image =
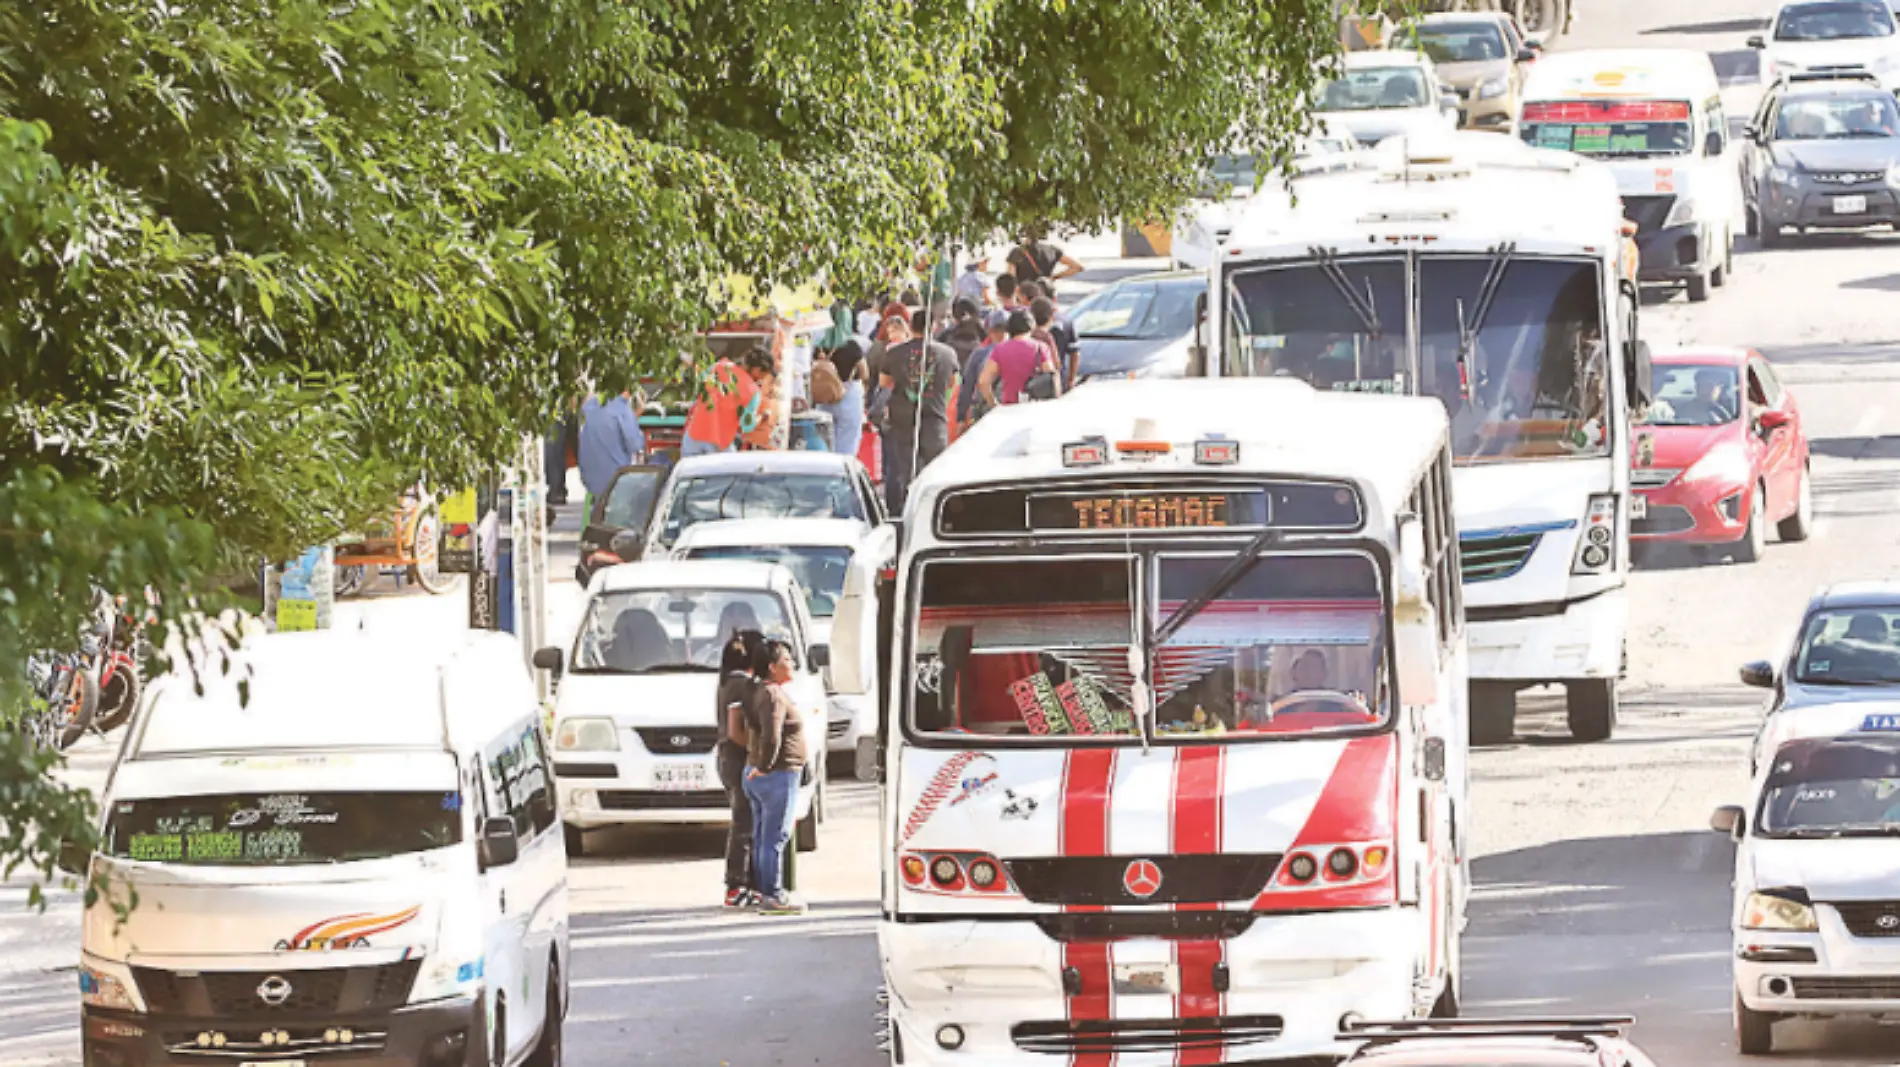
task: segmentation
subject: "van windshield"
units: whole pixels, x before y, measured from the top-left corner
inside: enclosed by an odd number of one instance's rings
[[[383,858],[443,848],[462,841],[461,795],[454,790],[309,793],[229,794],[116,801],[111,807],[100,850],[106,855],[131,861],[206,866],[274,866],[339,863]]]

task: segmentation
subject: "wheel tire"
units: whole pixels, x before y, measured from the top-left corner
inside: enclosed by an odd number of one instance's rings
[[[1738,991],[1734,996],[1734,1026],[1738,1049],[1744,1055],[1764,1055],[1772,1052],[1773,1041],[1772,1030],[1774,1019],[1771,1015],[1749,1009],[1742,1001]]]
[[[367,567],[359,565],[339,565],[333,568],[333,590],[336,598],[340,599],[358,594],[368,585],[371,577]]]
[[[1744,210],[1745,220],[1745,236],[1758,239],[1762,236],[1759,213],[1752,207],[1745,206]]]
[[[90,729],[98,712],[100,695],[97,681],[89,671],[77,669],[74,673],[74,687],[57,719],[57,747],[63,750],[75,743]]]
[[[437,538],[440,515],[434,506],[429,506],[417,520],[413,549],[417,563],[408,568],[408,578],[431,594],[439,595],[447,592],[454,586],[454,577],[440,572]]]
[[[1516,705],[1516,691],[1513,685],[1491,682],[1472,682],[1469,693],[1470,743],[1474,745],[1495,745],[1509,742],[1514,736]]]
[[[559,970],[550,964],[545,1012],[540,1036],[525,1062],[524,1067],[562,1067],[564,1043],[563,1036],[563,1012],[559,986]]]
[[[1523,33],[1527,35],[1543,34],[1546,41],[1559,35],[1564,31],[1563,13],[1558,0],[1513,0],[1509,6],[1516,16]]]
[[[1732,554],[1736,564],[1756,563],[1765,554],[1766,540],[1766,524],[1763,516],[1766,499],[1764,488],[1759,483],[1749,504],[1749,522],[1743,537],[1735,545]]]
[[[1448,899],[1444,918],[1446,966],[1446,984],[1431,1008],[1430,1017],[1436,1019],[1454,1019],[1459,1016],[1461,1001],[1461,939],[1456,929],[1456,918]]]
[[[121,666],[114,674],[113,679],[100,692],[100,711],[95,724],[100,733],[110,732],[123,725],[130,717],[137,704],[142,685],[136,666]]]
[[[581,828],[563,823],[562,829],[566,855],[570,858],[577,858],[585,855],[585,841],[584,832]]]
[[[817,799],[815,797],[813,809],[807,816],[796,823],[794,835],[794,846],[797,852],[806,853],[815,851],[819,848]]]
[[[1797,506],[1794,512],[1777,524],[1777,535],[1780,541],[1792,543],[1807,540],[1812,533],[1812,499],[1811,470],[1805,467],[1801,472],[1797,494]]]
[[[1690,277],[1687,281],[1686,288],[1687,299],[1693,303],[1704,302],[1709,299],[1711,284],[1711,275],[1705,274]]]
[[[1785,247],[1788,243],[1779,226],[1772,225],[1765,218],[1759,222],[1760,231],[1759,240],[1761,247],[1768,249]]]
[[[1588,679],[1566,683],[1566,720],[1573,738],[1584,743],[1607,740],[1612,736],[1617,721],[1619,704],[1616,679]]]

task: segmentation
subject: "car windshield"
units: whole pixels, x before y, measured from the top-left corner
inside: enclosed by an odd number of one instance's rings
[[[1694,147],[1691,107],[1683,101],[1626,101],[1584,100],[1525,104],[1519,134],[1524,141],[1535,146],[1571,152],[1595,158],[1634,158],[1684,155]]]
[[[914,728],[928,734],[1064,740],[1080,736],[1137,737],[1130,649],[1138,647],[1137,610],[1147,610],[1155,627],[1213,584],[1232,556],[1213,555],[1157,554],[932,560],[924,564],[914,633],[911,712]],[[1266,555],[1234,586],[1188,617],[1154,653],[1155,737],[1284,734],[1360,731],[1383,723],[1383,610],[1376,572],[1364,555],[1340,554]],[[1134,591],[1150,580],[1157,595],[1138,598]]]
[[[1224,197],[1238,191],[1250,191],[1257,187],[1262,161],[1259,157],[1250,155],[1219,155],[1212,158],[1206,170],[1201,191],[1201,196],[1215,198]]]
[[[1111,285],[1078,304],[1071,317],[1077,337],[1084,338],[1139,340],[1162,340],[1183,336],[1193,329],[1196,299],[1205,288],[1205,283],[1196,278],[1191,284],[1130,281]]]
[[[736,560],[779,564],[790,570],[806,592],[810,615],[827,619],[835,613],[853,553],[850,548],[833,546],[745,545],[741,546],[696,546],[686,550],[686,557],[692,559]]]
[[[1851,737],[1810,739],[1790,743],[1777,752],[1764,787],[1757,818],[1758,831],[1769,837],[1883,836],[1900,834],[1900,739],[1868,735]]]
[[[204,866],[275,866],[340,863],[383,858],[444,848],[462,841],[461,794],[457,791],[384,791],[267,794],[247,793],[113,801],[100,848],[105,855],[133,861]]]
[[[739,519],[800,518],[835,518],[866,521],[863,505],[849,478],[842,474],[795,474],[766,472],[691,476],[675,481],[668,500],[659,542],[670,548],[685,529],[702,522]]]
[[[1436,64],[1494,61],[1507,58],[1506,44],[1500,27],[1493,23],[1476,22],[1472,23],[1450,23],[1401,28],[1392,36],[1392,49],[1419,49]]]
[[[595,596],[588,605],[577,640],[573,673],[643,675],[717,670],[723,643],[739,630],[758,630],[768,638],[787,640],[791,637],[784,607],[776,595],[764,590],[704,588],[614,591]]]
[[[1900,136],[1900,110],[1892,96],[1877,91],[1832,96],[1786,99],[1781,104],[1775,125],[1774,138],[1778,140],[1884,139]]]
[[[1894,35],[1895,29],[1892,13],[1881,4],[1864,0],[1832,0],[1828,2],[1796,5],[1784,9],[1777,20],[1774,33],[1774,40],[1793,42],[1885,37]]]
[[[1351,70],[1324,82],[1318,92],[1316,110],[1330,112],[1415,108],[1426,106],[1431,98],[1424,74],[1419,68],[1410,66],[1393,66]]]
[[[1293,376],[1325,390],[1438,396],[1452,418],[1454,455],[1464,463],[1607,454],[1608,436],[1603,422],[1609,369],[1604,348],[1597,268],[1592,262],[1519,258],[1504,261],[1491,302],[1479,308],[1487,274],[1500,261],[1481,256],[1419,257],[1420,361],[1415,374],[1406,350],[1408,326],[1405,259],[1376,257],[1249,271],[1233,276],[1228,306],[1231,317],[1225,374],[1238,377]]]
[[[1704,427],[1722,425],[1735,421],[1740,413],[1738,369],[1732,365],[1708,364],[1655,364],[1652,369],[1653,399],[1642,423],[1659,427],[1682,426]]]
[[[1826,610],[1815,613],[1805,625],[1793,672],[1796,681],[1809,684],[1859,686],[1900,685],[1900,634],[1896,634],[1895,625],[1900,622],[1900,606]]]

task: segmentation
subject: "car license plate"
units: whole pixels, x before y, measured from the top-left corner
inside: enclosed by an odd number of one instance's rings
[[[1630,501],[1630,514],[1633,519],[1641,519],[1646,517],[1646,498],[1640,495],[1632,494]]]
[[[1177,995],[1180,990],[1179,972],[1176,966],[1164,964],[1117,964],[1114,970],[1114,992],[1118,995]]]
[[[707,769],[703,764],[664,765],[656,767],[653,772],[653,780],[654,788],[659,791],[697,791],[706,789],[708,780]]]
[[[1837,214],[1864,214],[1867,207],[1867,200],[1865,196],[1839,196],[1832,199],[1832,211]]]

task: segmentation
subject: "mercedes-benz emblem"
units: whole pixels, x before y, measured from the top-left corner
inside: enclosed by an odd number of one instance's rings
[[[259,999],[268,1006],[280,1006],[292,996],[293,988],[286,979],[278,975],[272,975],[262,981],[256,990]]]
[[[1876,926],[1884,930],[1892,930],[1900,927],[1900,915],[1889,913],[1880,915],[1876,920]]]
[[[669,742],[673,747],[683,749],[691,746],[692,740],[689,736],[682,734],[675,734],[670,737]]]
[[[1123,883],[1128,893],[1136,897],[1145,899],[1153,896],[1162,885],[1162,875],[1158,867],[1152,860],[1139,859],[1129,863],[1124,872]]]

